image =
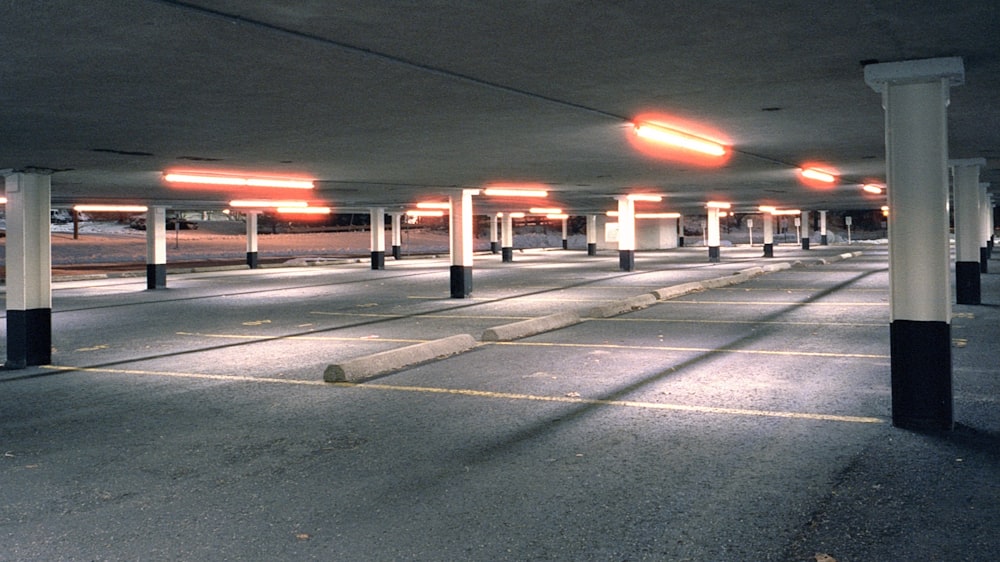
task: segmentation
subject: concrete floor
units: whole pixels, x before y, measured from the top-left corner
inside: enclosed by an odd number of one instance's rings
[[[145,279],[119,278],[58,282],[54,291],[54,365],[0,374],[0,560],[825,560],[986,560],[1000,550],[1000,273],[983,274],[983,306],[956,306],[952,329],[956,423],[952,432],[920,433],[894,429],[889,422],[888,280],[885,247],[865,247],[861,257],[818,263],[858,247],[831,246],[805,251],[780,245],[773,260],[762,260],[759,248],[724,248],[722,264],[709,265],[703,247],[638,254],[636,273],[617,272],[617,254],[546,251],[517,253],[514,264],[501,264],[498,256],[477,256],[472,299],[449,299],[447,260],[388,260],[386,271],[371,271],[366,263],[245,271],[217,271],[169,277],[167,290],[145,291]],[[481,344],[472,350],[356,384],[323,383],[323,370],[331,363],[434,339],[567,310],[581,310],[677,284],[720,277],[756,265],[797,262],[797,266],[759,276],[740,284],[688,294],[631,313],[582,323],[511,342]]]

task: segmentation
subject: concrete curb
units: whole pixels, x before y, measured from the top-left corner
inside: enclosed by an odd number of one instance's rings
[[[521,321],[490,328],[484,331],[481,338],[482,341],[510,341],[569,326],[581,322],[580,316],[575,312],[561,312],[555,314]]]
[[[643,294],[591,308],[582,313],[581,316],[592,318],[605,318],[646,308],[656,303],[658,299],[657,295],[652,292]]]
[[[358,382],[376,376],[435,359],[464,352],[478,345],[477,341],[469,334],[460,334],[436,340],[433,340],[352,359],[339,364],[331,364],[324,370],[324,382]]]

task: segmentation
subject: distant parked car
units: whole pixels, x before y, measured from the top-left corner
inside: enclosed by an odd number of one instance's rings
[[[173,230],[178,228],[182,230],[194,230],[198,228],[197,222],[190,221],[182,217],[171,217],[166,217],[166,230]],[[135,215],[129,218],[129,226],[134,229],[141,230],[146,230],[146,215]]]

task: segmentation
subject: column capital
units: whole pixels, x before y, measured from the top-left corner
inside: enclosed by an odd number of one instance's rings
[[[962,57],[941,57],[939,58],[923,59],[894,62],[869,64],[864,67],[864,78],[867,85],[877,92],[884,92],[889,85],[921,83],[930,82],[941,79],[947,79],[950,86],[956,86],[964,83],[964,65]]]
[[[949,159],[947,163],[951,167],[971,167],[976,166],[981,167],[985,167],[987,163],[985,158],[968,158],[964,159]]]

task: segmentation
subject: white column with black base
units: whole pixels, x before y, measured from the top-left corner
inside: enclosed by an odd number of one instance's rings
[[[829,242],[828,240],[827,223],[827,210],[819,210],[820,224],[820,244],[823,246],[827,246]]]
[[[598,236],[597,215],[586,215],[586,222],[587,252],[588,256],[597,256]]]
[[[763,215],[763,257],[769,258],[773,258],[774,232],[774,218],[772,214],[766,211]]]
[[[561,218],[562,240],[562,250],[568,250],[568,218]]]
[[[630,272],[635,270],[635,251],[636,245],[634,200],[626,196],[617,197],[618,207],[619,235],[618,247],[619,249],[619,265],[621,271]]]
[[[50,213],[51,207],[51,175],[43,172],[10,172],[5,175],[6,207],[6,300],[7,328],[5,369],[18,369],[51,363],[52,334],[51,255]]]
[[[498,226],[499,218],[499,214],[495,213],[490,215],[490,250],[493,255],[500,253],[499,224]]]
[[[473,281],[472,273],[473,265],[473,228],[474,218],[473,213],[472,196],[479,191],[466,189],[449,196],[450,208],[449,222],[450,230],[450,253],[451,257],[450,280],[450,290],[452,298],[466,298],[471,294]]]
[[[684,217],[682,214],[678,219],[677,223],[678,247],[684,247],[685,240],[684,225]]]
[[[974,305],[981,304],[981,281],[980,274],[982,254],[981,247],[982,228],[980,223],[982,216],[980,209],[981,198],[979,183],[980,170],[986,163],[984,158],[950,160],[953,177],[954,222],[955,244],[955,291],[957,304]]]
[[[802,211],[799,224],[800,230],[801,248],[804,250],[810,250],[810,215],[809,211]]]
[[[988,273],[988,263],[992,253],[993,241],[992,237],[993,229],[993,225],[992,221],[993,211],[991,196],[988,192],[989,183],[980,183],[980,210],[981,214],[980,223],[982,230],[980,237],[981,242],[980,251],[980,272],[984,274]]]
[[[913,429],[952,429],[953,415],[950,321],[951,309],[949,222],[948,218],[947,119],[950,86],[960,84],[964,79],[964,66],[960,58],[952,57],[867,65],[864,70],[865,82],[882,95],[882,104],[885,111],[886,160],[887,169],[890,294],[890,352],[892,418],[897,427]]]
[[[370,208],[371,258],[371,270],[381,270],[385,269],[385,222],[384,218],[385,208]]]
[[[394,260],[398,260],[402,259],[401,239],[401,221],[402,213],[398,212],[394,212],[390,214],[391,219],[392,255]]]
[[[161,206],[148,207],[146,214],[146,237],[147,255],[146,264],[147,290],[153,290],[166,288],[167,271],[166,226],[166,208]]]
[[[720,247],[721,243],[720,218],[720,209],[716,207],[710,206],[707,209],[707,240],[709,262],[716,263],[721,261]]]
[[[259,211],[250,211],[245,214],[246,222],[246,260],[247,264],[250,269],[257,269],[259,265],[258,242],[258,225]]]
[[[502,262],[505,263],[513,262],[513,218],[510,213],[504,213],[502,219],[503,222],[501,232],[502,243],[501,244],[501,250]]]

